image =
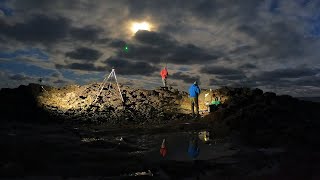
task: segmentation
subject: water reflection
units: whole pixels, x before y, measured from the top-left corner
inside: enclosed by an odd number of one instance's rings
[[[198,138],[205,143],[210,143],[210,132],[208,131],[202,131],[198,133]]]
[[[127,145],[125,150],[129,147],[135,146],[131,149],[135,152],[141,152],[137,156],[143,165],[140,167],[134,167],[132,172],[128,173],[133,176],[147,175],[164,177],[164,179],[169,179],[169,176],[178,173],[182,176],[187,177],[194,177],[198,178],[206,173],[209,166],[207,162],[216,162],[216,160],[222,157],[231,156],[238,152],[235,149],[231,150],[229,143],[223,139],[218,139],[214,137],[214,133],[211,131],[193,131],[195,130],[187,132],[174,132],[158,134],[150,134],[143,136],[131,136],[124,138],[123,144]],[[176,180],[180,178],[172,178]],[[179,172],[175,172],[176,169]]]
[[[181,160],[183,161],[190,160],[205,159],[210,158],[213,151],[213,146],[211,145],[213,141],[212,133],[208,131],[197,131],[199,132],[194,131],[194,132],[181,133],[167,134],[166,137],[162,137],[158,145],[158,156],[162,157],[162,158],[166,157],[166,159],[171,160]],[[159,151],[159,146],[160,148],[160,154]]]
[[[165,157],[167,153],[166,139],[163,139],[160,149],[160,155],[163,157]]]
[[[199,140],[197,134],[192,134],[189,141],[188,152],[187,150],[189,157],[191,157],[194,161],[199,155],[200,151],[198,141]]]

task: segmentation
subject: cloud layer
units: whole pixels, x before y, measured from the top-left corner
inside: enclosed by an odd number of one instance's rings
[[[116,68],[118,76],[122,77],[124,82],[129,82],[134,79],[141,79],[141,85],[150,88],[162,85],[158,74],[161,68],[167,64],[169,72],[169,83],[184,91],[195,80],[201,82],[201,88],[214,88],[227,85],[257,87],[283,94],[289,94],[295,96],[320,96],[319,82],[320,72],[319,54],[320,40],[320,15],[319,10],[320,2],[315,0],[264,0],[260,1],[252,0],[245,0],[237,2],[221,0],[147,1],[142,0],[130,1],[126,0],[112,1],[99,0],[93,1],[86,0],[80,1],[72,0],[68,1],[30,0],[24,1],[12,0],[10,1],[0,1],[0,41],[0,65],[2,82],[1,87],[7,87],[11,80],[23,83],[30,82],[40,77],[47,78],[47,83],[83,83],[102,80],[104,75],[109,73],[112,67]],[[139,31],[134,34],[130,31],[130,24],[135,21],[139,22],[146,21],[152,24],[151,31]],[[37,73],[49,71],[47,75]],[[60,76],[52,76],[53,73]]]

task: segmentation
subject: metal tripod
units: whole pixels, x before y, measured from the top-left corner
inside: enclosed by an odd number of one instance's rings
[[[101,84],[99,88],[99,92],[97,94],[95,99],[92,103],[92,104],[96,102],[96,101],[100,95],[104,87],[110,78],[110,81],[112,77],[113,78],[114,78],[116,82],[118,89],[122,102],[124,102],[124,101],[119,85],[116,77],[115,70],[116,69],[112,69],[112,70],[108,76],[108,77],[106,76]],[[111,86],[111,82],[111,80],[110,83],[108,89],[108,91]]]

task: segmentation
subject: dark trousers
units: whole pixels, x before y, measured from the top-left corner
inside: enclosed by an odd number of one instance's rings
[[[196,110],[196,114],[199,115],[199,110],[198,97],[190,97],[191,108],[193,116],[195,114],[194,110],[194,106]]]

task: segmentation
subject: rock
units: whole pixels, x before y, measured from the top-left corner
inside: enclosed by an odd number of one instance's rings
[[[267,98],[275,98],[276,97],[276,93],[270,92],[265,92],[263,95]]]
[[[257,88],[253,90],[252,93],[253,96],[259,96],[263,95],[263,91],[260,89]]]

